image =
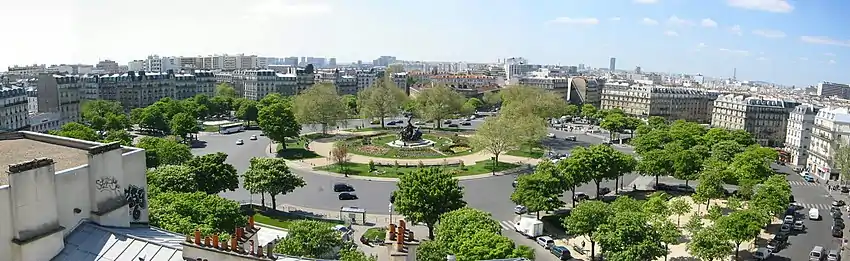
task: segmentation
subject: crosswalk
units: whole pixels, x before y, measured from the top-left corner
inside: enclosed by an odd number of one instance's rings
[[[503,220],[499,222],[500,226],[504,229],[502,230],[515,230],[514,224],[512,222],[508,221],[505,221]]]
[[[831,204],[821,204],[803,203],[798,203],[796,204],[802,206],[803,209],[806,210],[813,208],[814,208],[821,210],[828,210],[831,208]]]
[[[796,186],[800,187],[805,186],[823,186],[823,184],[813,182],[799,181],[789,181],[788,183],[792,186]]]

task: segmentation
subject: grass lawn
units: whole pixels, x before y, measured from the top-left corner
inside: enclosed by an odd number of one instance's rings
[[[306,220],[313,220],[321,222],[326,223],[329,228],[331,228],[336,225],[344,224],[344,222],[336,220],[330,220],[313,218],[293,215],[288,215],[268,216],[258,213],[254,215],[255,222],[277,227],[287,230],[291,228],[295,221]]]
[[[333,137],[334,136],[333,134],[319,133],[312,133],[304,135],[301,136],[310,140],[315,140],[320,139]]]
[[[221,129],[220,128],[219,126],[209,125],[203,125],[204,127],[203,131],[206,132],[217,132]]]
[[[519,150],[509,151],[505,154],[513,156],[525,157],[530,158],[534,158],[536,159],[544,157],[545,153],[546,152],[544,148],[538,147],[523,146]]]
[[[293,139],[286,142],[286,149],[283,149],[282,145],[278,143],[277,150],[277,155],[282,158],[287,159],[293,160],[304,159],[317,158],[321,157],[321,156],[312,151],[305,149],[305,144],[306,142],[302,139]]]
[[[375,227],[367,229],[364,233],[364,236],[367,240],[372,241],[382,240],[386,237],[387,229],[388,228],[380,227]]]
[[[339,164],[335,164],[318,167],[314,169],[338,173],[342,173],[346,172],[350,175],[397,178],[403,175],[419,168],[418,166],[400,166],[397,168],[393,166],[375,166],[376,172],[369,172],[369,164],[351,163],[347,163],[344,168],[340,168]],[[455,176],[463,176],[490,173],[493,172],[492,161],[488,160],[480,161],[473,165],[465,166],[462,168],[458,166],[450,166],[442,167],[451,170],[456,171]],[[519,167],[520,165],[504,162],[500,162],[495,169],[496,172],[507,170]]]
[[[467,155],[480,151],[471,147],[468,143],[467,138],[459,136],[457,137],[453,134],[436,134],[424,133],[422,137],[424,139],[430,140],[435,143],[431,146],[416,148],[397,148],[386,145],[398,139],[397,134],[388,134],[374,137],[370,139],[371,143],[367,145],[363,145],[363,139],[356,139],[345,141],[349,143],[350,153],[367,156],[392,159],[428,159],[452,157]]]
[[[370,127],[355,129],[349,129],[345,131],[356,133],[361,132],[380,131],[385,131],[390,130],[397,131],[401,128],[397,125],[395,126],[386,126],[386,128],[376,127]]]

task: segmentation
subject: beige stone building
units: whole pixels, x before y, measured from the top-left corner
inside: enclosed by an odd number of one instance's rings
[[[567,101],[573,104],[589,104],[599,108],[601,105],[601,93],[604,80],[586,77],[569,77],[567,94],[565,98]]]
[[[840,175],[838,170],[834,164],[833,158],[834,153],[838,146],[850,146],[850,111],[846,108],[826,108],[818,111],[814,118],[813,128],[811,131],[811,142],[808,150],[809,154],[806,165],[813,174],[823,179],[827,179],[838,180]]]
[[[669,121],[684,120],[702,123],[710,123],[713,103],[718,96],[717,92],[678,87],[646,86],[635,85],[629,86],[625,85],[609,84],[602,89],[601,102],[601,109],[620,109],[628,115],[644,119],[653,116],[663,117]]]
[[[757,142],[763,146],[770,147],[784,147],[788,123],[789,115],[800,103],[772,98],[760,97],[750,97],[734,94],[721,95],[714,101],[714,108],[711,117],[711,126],[729,129],[738,129],[745,130],[753,135]]]
[[[518,83],[524,85],[542,89],[554,93],[559,97],[566,100],[568,96],[569,88],[569,79],[565,77],[534,76],[528,77],[522,77],[518,78]]]

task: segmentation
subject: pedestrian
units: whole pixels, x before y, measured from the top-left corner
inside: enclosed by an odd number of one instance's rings
[[[581,248],[584,249],[585,247],[586,241],[581,241]]]

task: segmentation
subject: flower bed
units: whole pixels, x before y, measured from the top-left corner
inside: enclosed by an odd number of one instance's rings
[[[453,157],[471,154],[479,150],[468,144],[467,138],[459,136],[455,134],[424,134],[423,139],[430,140],[435,143],[430,146],[411,148],[399,148],[386,145],[398,139],[396,134],[379,133],[371,135],[351,137],[339,142],[345,142],[349,145],[350,153],[367,156],[384,158],[401,159],[432,158],[440,158]]]

